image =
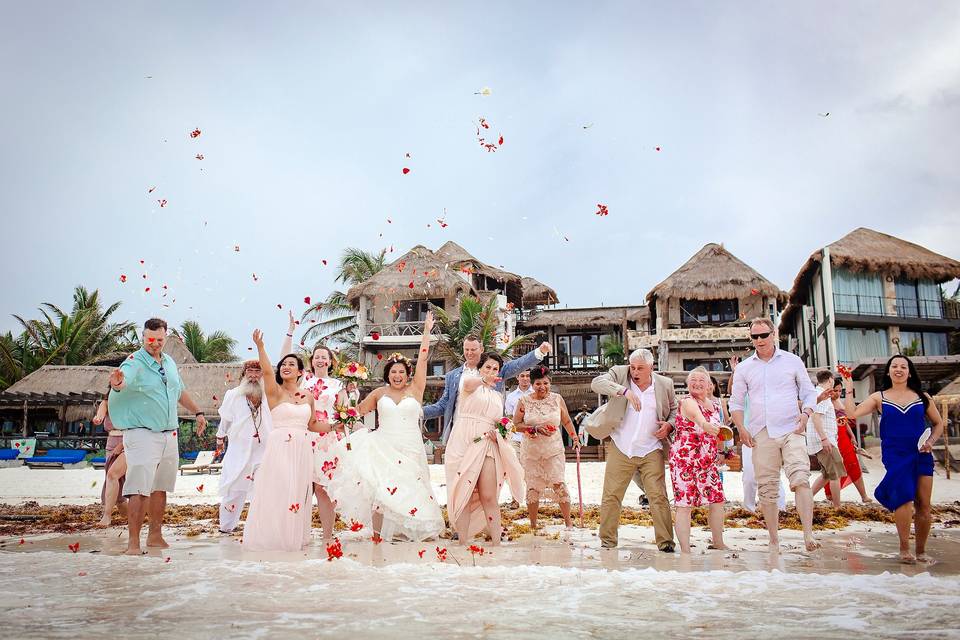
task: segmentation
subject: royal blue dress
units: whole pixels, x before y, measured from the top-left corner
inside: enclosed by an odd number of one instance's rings
[[[904,504],[915,501],[919,476],[933,476],[934,462],[932,453],[921,453],[918,449],[918,440],[926,428],[925,417],[925,409],[922,401],[918,399],[903,407],[885,398],[881,391],[882,405],[880,430],[882,461],[885,468],[885,474],[874,493],[877,500],[886,508],[893,511]]]

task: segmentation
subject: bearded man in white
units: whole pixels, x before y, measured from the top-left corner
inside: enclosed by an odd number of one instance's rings
[[[228,534],[236,528],[249,493],[253,487],[253,477],[263,457],[272,425],[270,410],[263,406],[262,370],[258,361],[250,360],[243,364],[240,385],[226,392],[219,410],[220,422],[217,434],[217,447],[221,448],[225,437],[229,446],[224,457],[220,481],[220,493],[222,497],[220,509],[220,531]]]

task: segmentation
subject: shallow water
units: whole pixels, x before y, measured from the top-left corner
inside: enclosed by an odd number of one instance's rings
[[[708,570],[726,564],[724,552],[684,558],[640,550],[598,551],[583,543],[503,546],[475,560],[463,548],[449,546],[450,560],[438,563],[434,545],[376,545],[358,537],[344,542],[345,557],[329,563],[319,542],[303,554],[286,554],[264,561],[243,553],[235,538],[174,541],[173,548],[151,557],[134,558],[112,555],[122,549],[120,536],[81,539],[81,553],[64,552],[64,536],[40,538],[34,543],[16,546],[26,552],[0,551],[0,616],[4,638],[72,638],[96,636],[214,638],[319,637],[404,638],[427,635],[439,638],[637,637],[637,633],[671,636],[802,638],[850,638],[851,633],[869,633],[871,638],[960,637],[960,578],[951,575],[849,572],[859,566],[871,570],[886,566],[865,555],[826,551],[827,560],[788,554],[776,562],[760,552],[744,552],[729,564],[738,570]],[[860,564],[849,565],[851,554],[860,558]],[[771,571],[750,567],[782,567]],[[417,548],[427,549],[421,560]]]

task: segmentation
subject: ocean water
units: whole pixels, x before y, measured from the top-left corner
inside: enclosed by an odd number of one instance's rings
[[[791,572],[754,570],[687,571],[627,568],[617,570],[498,564],[486,555],[476,567],[467,552],[457,549],[458,562],[438,563],[433,545],[422,560],[380,564],[345,557],[330,562],[316,557],[282,561],[243,560],[205,553],[140,558],[44,550],[28,553],[0,552],[0,631],[4,638],[144,638],[148,637],[221,638],[349,637],[354,638],[641,638],[645,637],[770,638],[939,638],[960,637],[960,580],[955,576]]]

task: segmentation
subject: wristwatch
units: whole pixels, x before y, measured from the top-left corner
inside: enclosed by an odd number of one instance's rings
[[[200,411],[202,412],[197,412],[195,415],[195,417],[199,417],[204,416],[205,418],[205,416],[204,412]]]

